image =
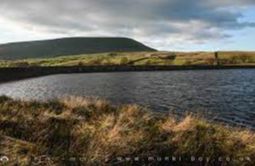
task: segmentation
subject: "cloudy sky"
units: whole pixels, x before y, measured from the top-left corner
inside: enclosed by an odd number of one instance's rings
[[[47,39],[62,37],[85,36],[117,36],[133,38],[155,48],[162,50],[180,50],[184,51],[195,50],[255,50],[254,42],[255,38],[255,0],[1,0],[0,5],[0,43],[13,42],[17,41]]]

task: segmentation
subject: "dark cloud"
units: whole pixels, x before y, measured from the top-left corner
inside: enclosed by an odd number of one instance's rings
[[[70,35],[76,34],[93,35],[125,36],[136,37],[147,41],[152,39],[157,40],[165,38],[165,40],[176,37],[180,39],[200,42],[213,39],[217,39],[230,37],[227,33],[228,30],[237,30],[246,27],[254,26],[254,23],[246,22],[240,22],[239,19],[243,17],[242,13],[246,8],[255,6],[255,0],[164,0],[71,0],[2,0],[0,6],[0,17],[28,26],[36,27],[36,29],[46,31],[50,33],[58,33]]]

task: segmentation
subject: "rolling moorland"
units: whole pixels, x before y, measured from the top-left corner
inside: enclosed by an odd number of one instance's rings
[[[78,37],[74,38],[64,38],[48,40],[37,41],[21,42],[4,44],[0,45],[0,59],[11,60],[23,59],[34,58],[49,58],[67,55],[87,54],[92,53],[99,53],[117,51],[124,51],[128,52],[139,51],[155,51],[155,50],[146,46],[139,42],[129,38],[111,37]]]
[[[147,66],[152,65],[170,65],[174,66],[203,65],[255,65],[255,52],[226,51],[212,52],[168,52],[158,51],[132,39],[126,38],[81,38],[66,38],[50,40],[37,41],[13,43],[0,45],[0,67],[26,67],[55,66],[88,66],[92,65],[94,66],[98,65],[102,66],[113,65],[143,65]]]
[[[228,127],[218,124],[208,122],[201,117],[189,115],[178,121],[174,115],[164,116],[154,114],[151,111],[136,105],[128,105],[116,106],[104,100],[89,98],[70,97],[46,102],[26,101],[15,100],[2,96],[0,99],[0,153],[10,157],[9,165],[30,165],[37,161],[41,155],[45,159],[40,165],[132,165],[142,163],[148,163],[148,165],[161,165],[162,162],[167,163],[170,161],[176,165],[244,165],[251,166],[255,164],[255,133],[248,130]],[[191,162],[191,156],[194,156],[196,161]],[[176,161],[172,161],[172,157],[176,157]],[[162,157],[161,160],[155,157]],[[134,158],[139,157],[138,161]]]
[[[222,124],[208,121],[203,118],[192,115],[188,115],[180,119],[172,115],[167,116],[157,115],[151,111],[136,105],[121,105],[117,106],[104,100],[99,100],[90,98],[70,97],[45,102],[16,100],[4,96],[0,98],[0,153],[11,157],[9,165],[17,164],[16,156],[20,159],[18,165],[31,165],[31,158],[42,155],[49,157],[54,161],[47,161],[41,165],[69,165],[74,164],[79,165],[90,165],[97,164],[104,165],[123,164],[127,165],[138,164],[133,159],[139,155],[141,163],[147,162],[152,165],[161,165],[156,159],[147,161],[149,156],[170,156],[182,157],[182,161],[175,164],[177,165],[190,164],[190,156],[203,157],[203,161],[199,162],[209,165],[221,164],[226,165],[255,165],[255,136],[254,131],[239,128],[227,127]],[[65,39],[0,45],[0,79],[10,76],[15,79],[28,77],[41,75],[41,73],[36,74],[28,72],[35,68],[46,67],[84,67],[89,66],[98,67],[115,65],[116,66],[201,66],[205,65],[214,66],[255,66],[255,52],[178,52],[170,52],[156,51],[133,40],[124,38],[105,39],[101,42],[93,38],[94,42],[88,47],[83,43],[90,43],[87,38]],[[127,162],[116,158],[121,156],[133,158]],[[14,70],[7,74],[3,70],[19,68],[21,74]],[[76,160],[70,161],[70,157],[77,157]],[[204,161],[207,156],[208,162]]]

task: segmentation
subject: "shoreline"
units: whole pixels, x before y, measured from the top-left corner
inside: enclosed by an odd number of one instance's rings
[[[4,68],[0,68],[0,83],[3,83],[11,81],[15,81],[28,78],[44,76],[48,75],[61,74],[82,73],[86,73],[109,72],[133,72],[154,71],[165,71],[188,70],[209,70],[242,69],[255,69],[255,65],[229,65],[225,66],[221,65],[217,66],[209,65],[194,65],[180,66],[176,66],[170,65],[172,66],[150,65],[151,66],[145,65],[134,66],[132,65],[111,65],[107,66],[63,66],[55,67],[57,66],[51,67],[20,67]]]

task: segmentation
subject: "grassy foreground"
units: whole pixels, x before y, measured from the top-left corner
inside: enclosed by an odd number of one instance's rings
[[[0,60],[0,67],[18,67],[41,66],[75,66],[98,65],[176,65],[180,66],[185,65],[218,65],[216,64],[225,65],[255,65],[255,52],[218,52],[217,58],[214,52],[131,52],[111,52],[109,53],[91,54],[75,55],[65,56],[53,58],[41,59],[10,60]]]
[[[30,161],[37,161],[35,156],[45,155],[46,160],[41,165],[70,165],[75,163],[77,165],[131,165],[138,164],[137,158],[138,156],[140,161],[149,165],[161,165],[159,156],[166,164],[168,156],[172,162],[172,157],[176,157],[178,162],[173,162],[177,165],[191,164],[197,165],[198,157],[203,157],[203,161],[198,163],[212,165],[216,163],[224,165],[255,165],[255,134],[251,131],[246,131],[235,128],[228,128],[218,124],[212,124],[203,119],[192,116],[187,116],[181,120],[177,120],[172,116],[156,116],[151,112],[143,108],[136,105],[115,106],[103,100],[99,100],[88,98],[70,97],[44,103],[32,101],[29,102],[13,100],[6,97],[0,97],[0,155],[6,155],[10,157],[10,161],[7,165],[14,165],[18,161],[14,159],[19,158],[19,165],[31,165]],[[196,157],[196,162],[191,162],[192,156]]]

